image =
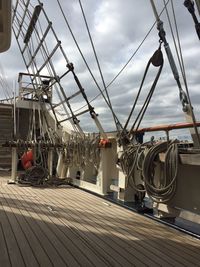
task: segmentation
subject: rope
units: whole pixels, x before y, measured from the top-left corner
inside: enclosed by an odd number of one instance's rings
[[[27,47],[29,61],[27,61],[25,57],[23,57],[26,66],[29,72],[28,66],[25,61],[30,62],[32,63],[30,67],[32,70],[33,74],[35,74],[39,73],[37,66],[36,58],[33,59],[32,55],[33,55],[35,50],[34,48],[34,44],[33,39],[35,36],[35,39],[39,46],[41,39],[42,41],[43,32],[42,30],[40,21],[38,19],[39,28],[36,26],[31,38],[29,45]],[[46,67],[48,72],[52,74],[53,71],[54,77],[57,77],[55,70],[51,61],[49,52],[47,48],[45,40],[41,43],[40,51],[43,58],[47,63],[45,67]],[[20,27],[20,17],[22,20],[22,17],[18,15],[19,19],[17,16],[17,12],[15,12],[16,21],[17,21],[19,25],[17,28],[21,29],[24,26]],[[61,46],[59,47],[63,55],[67,62],[68,63],[69,62]],[[58,123],[57,117],[51,103],[49,103],[53,112],[55,118]],[[30,21],[32,15],[28,9],[27,16]],[[52,31],[57,41],[60,42],[57,37],[51,26],[51,31]],[[42,8],[45,17],[47,20],[48,23],[49,21],[43,9]],[[73,126],[74,130],[77,131],[77,128],[75,128],[73,123],[70,121]],[[39,77],[34,77],[36,83],[39,78],[37,78]],[[20,37],[22,34],[24,38],[24,35],[20,30]],[[59,89],[56,88],[59,97]],[[63,88],[60,88],[61,93],[63,90]],[[37,85],[41,84],[41,79],[40,78],[40,83]],[[42,100],[42,97],[39,99],[37,100]],[[64,107],[64,108],[66,112],[66,107]],[[48,70],[52,70],[51,72]],[[18,45],[20,46],[19,42]],[[44,103],[44,101],[41,102]],[[40,1],[39,2],[41,5]]]
[[[1,87],[4,92],[5,97],[7,101],[8,103],[10,99],[12,99],[11,95],[12,89],[10,87],[6,78],[2,64],[0,62],[0,83]]]
[[[179,91],[180,99],[182,104],[183,110],[183,111],[189,115],[190,115],[189,112],[190,111],[191,113],[192,120],[196,135],[197,137],[199,147],[200,145],[200,139],[197,127],[196,126],[196,121],[191,103],[190,96],[189,98],[189,93],[186,81],[186,79],[184,79],[185,75],[183,75],[183,79],[185,80],[186,90],[187,94],[183,91],[179,77],[179,75],[173,56],[169,45],[166,38],[166,34],[164,29],[163,27],[163,23],[159,18],[157,14],[157,11],[154,3],[153,0],[151,0],[152,8],[154,12],[157,22],[157,28],[159,32],[159,36],[162,41],[163,41],[166,52],[169,62],[173,75],[178,87]],[[175,23],[176,27],[177,35],[178,37],[178,31],[176,22],[174,9],[172,3],[172,8],[173,10]],[[190,107],[190,110],[189,109],[188,111],[188,107]],[[178,39],[179,41],[179,36]],[[179,43],[180,45],[180,40]]]
[[[100,162],[100,155],[99,140],[99,136],[85,135],[83,139],[78,136],[73,136],[69,137],[69,138],[65,144],[64,155],[64,160],[67,166],[70,167],[74,166],[78,166],[82,169],[84,169],[86,165],[91,164],[92,164],[97,170]]]
[[[192,117],[193,126],[196,134],[199,146],[200,148],[200,139],[199,132],[196,125],[196,120],[193,109],[190,96],[188,87],[187,82],[185,69],[184,62],[182,54],[181,46],[180,41],[178,30],[176,19],[174,5],[172,0],[171,3],[173,14],[175,26],[177,37],[179,47],[181,62],[180,66],[184,83],[185,84],[186,94],[187,94],[188,102],[190,109]],[[181,66],[182,64],[182,68]],[[167,12],[167,9],[166,10]],[[175,41],[174,42],[175,44]]]
[[[112,111],[112,107],[109,102],[105,96],[103,92],[104,92],[99,85],[96,80],[86,60],[81,50],[70,26],[66,16],[61,5],[59,0],[57,0],[57,2],[59,6],[60,10],[62,14],[66,24],[71,34],[74,41],[81,56],[90,74],[93,79],[93,80],[97,87],[100,92],[100,93],[104,99],[106,103],[110,109],[112,113],[115,118],[115,119],[118,123],[119,121],[116,116]],[[84,106],[84,107],[88,105],[87,104],[85,105]]]
[[[119,164],[123,172],[126,176],[126,187],[129,186],[136,190],[138,192],[139,192],[143,193],[147,191],[140,188],[136,182],[135,178],[135,169],[137,165],[138,156],[140,152],[141,148],[141,145],[139,145],[129,144],[126,148],[122,154],[119,159]]]
[[[105,91],[111,112],[113,116],[114,121],[116,126],[116,128],[118,131],[119,133],[119,127],[123,128],[122,127],[120,122],[119,121],[119,120],[114,112],[110,98],[108,92],[103,75],[100,64],[98,58],[92,38],[89,28],[86,18],[81,1],[82,0],[79,0],[79,3],[82,13],[86,27],[90,41],[93,51],[97,64],[98,68],[102,81],[104,90],[101,92]]]
[[[124,127],[123,131],[125,131],[131,117],[136,105],[143,86],[149,67],[151,63],[156,67],[160,66],[156,76],[154,81],[152,85],[144,103],[131,128],[129,132],[129,135],[132,134],[133,130],[137,131],[146,111],[151,99],[153,94],[159,78],[163,67],[164,62],[162,53],[161,48],[161,42],[158,50],[156,50],[152,57],[150,59],[146,67],[142,81],[136,98],[134,102],[134,104],[131,110],[130,114]],[[135,127],[136,125],[136,129]]]
[[[41,166],[34,166],[26,170],[25,174],[21,174],[23,175],[19,176],[18,181],[19,184],[29,184],[33,186],[43,185],[48,176],[48,172],[47,169]]]
[[[143,39],[131,56],[121,69],[111,81],[110,81],[106,87],[107,88],[109,88],[120,75],[126,68],[129,64],[140,49],[153,29],[156,23],[156,21],[155,21],[148,31]],[[90,100],[90,103],[97,99],[97,98],[103,94],[100,93],[95,96],[95,97]],[[160,13],[159,16],[159,18],[164,11],[169,2],[169,0],[168,0],[165,6]],[[86,105],[84,105],[79,108],[74,111],[76,112],[86,107]],[[104,90],[103,91],[104,93]]]
[[[162,142],[152,147],[147,153],[144,160],[143,165],[143,174],[145,186],[147,193],[152,200],[158,203],[165,203],[171,200],[176,190],[176,183],[178,172],[178,159],[179,161],[178,152],[178,146],[176,141],[170,144],[167,142]],[[159,177],[155,175],[157,163],[159,162],[158,159],[159,153],[164,153],[162,152],[166,152],[165,156],[164,169],[164,174],[161,178],[161,174]]]

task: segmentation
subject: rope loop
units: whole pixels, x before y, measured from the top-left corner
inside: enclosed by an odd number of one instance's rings
[[[146,189],[149,196],[154,202],[161,203],[165,203],[170,201],[173,197],[175,193],[176,189],[176,182],[178,174],[178,165],[179,159],[178,148],[178,144],[176,140],[170,143],[166,142],[168,141],[159,143],[151,147],[147,153],[144,160],[142,170],[143,168],[143,175]],[[163,175],[159,174],[155,175],[158,164],[161,164],[158,159],[159,153],[165,153],[164,171]]]

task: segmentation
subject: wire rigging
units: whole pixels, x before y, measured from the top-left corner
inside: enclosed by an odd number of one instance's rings
[[[90,74],[99,91],[100,91],[100,93],[103,97],[106,103],[110,109],[111,111],[112,107],[111,107],[109,102],[103,93],[103,91],[99,85],[91,70],[91,69],[88,64],[81,50],[80,46],[79,46],[74,34],[73,33],[73,32],[70,25],[64,12],[59,0],[57,0],[58,5],[63,16],[65,22],[71,34],[73,39],[80,54]],[[86,104],[83,106],[85,107],[88,105]],[[78,108],[75,112],[79,110]]]
[[[121,74],[126,68],[135,56],[142,46],[143,44],[146,40],[156,24],[156,21],[155,21],[150,28],[138,46],[131,56],[128,60],[116,75],[108,84],[106,87],[106,88],[110,87]],[[94,101],[103,94],[100,93],[95,96],[95,97],[90,100],[90,103]],[[169,0],[168,0],[165,6],[161,11],[159,15],[160,16],[161,16],[169,2]],[[83,106],[75,110],[75,112],[76,112],[84,108],[87,105],[83,105]],[[104,90],[103,91],[104,93]]]
[[[9,85],[4,72],[3,66],[0,63],[0,84],[4,93],[4,94],[6,101],[8,101],[12,99],[11,93],[12,91]]]
[[[184,63],[181,46],[180,39],[179,35],[177,22],[176,17],[174,5],[172,0],[170,0],[172,10],[176,33],[178,45],[178,49],[176,42],[173,30],[172,25],[167,7],[166,8],[166,12],[173,40],[177,56],[181,72],[185,87],[186,91],[187,98],[190,109],[193,125],[195,132],[195,133],[197,137],[199,147],[200,145],[200,138],[198,130],[196,124],[196,120],[193,109],[189,92],[186,75]],[[163,3],[166,4],[166,0],[163,0]],[[178,51],[179,48],[179,53]]]
[[[41,41],[41,47],[40,51],[42,55],[44,62],[47,62],[46,66],[47,68],[48,69],[53,71],[54,69],[53,65],[51,62],[50,55],[47,48],[46,50],[42,42],[46,43],[44,39],[43,42],[40,39],[40,35],[38,31],[37,27],[35,24],[35,28],[34,32],[37,43],[40,44]],[[34,47],[34,43],[32,40],[32,36],[30,41],[30,43],[28,47],[28,53],[30,65],[31,69],[32,67],[32,72],[37,74],[39,71],[37,67],[36,60],[35,56],[33,59],[34,51],[35,51]],[[54,114],[55,119],[56,117],[56,115],[53,109],[52,110]],[[37,83],[38,76],[35,76],[36,79],[35,80]],[[31,15],[29,11],[28,14],[31,19]],[[69,62],[66,56],[65,57],[66,61]],[[28,67],[30,66],[25,63],[28,69]],[[52,72],[49,71],[50,75],[52,75]],[[55,70],[54,72],[54,77],[55,75]],[[41,85],[41,80],[40,83]],[[50,67],[49,65],[50,63]],[[41,32],[42,34],[42,31]]]
[[[103,91],[105,91],[111,112],[113,116],[113,118],[115,122],[116,128],[118,132],[122,129],[122,126],[119,120],[114,112],[112,105],[107,89],[103,75],[101,68],[96,51],[94,44],[89,28],[83,8],[81,1],[82,0],[79,0],[79,3],[82,13],[86,27],[90,41],[93,51],[97,64],[98,68],[102,81],[104,90],[101,90],[101,94],[103,94]]]

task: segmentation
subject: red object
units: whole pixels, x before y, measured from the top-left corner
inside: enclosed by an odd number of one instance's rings
[[[25,168],[23,169],[28,169],[32,167],[32,163],[33,162],[30,161],[26,162],[26,163],[23,167]]]
[[[25,151],[21,158],[21,162],[24,169],[28,169],[28,168],[32,167],[33,156],[33,152],[34,151],[30,150],[26,152]]]
[[[100,148],[107,148],[111,147],[111,143],[110,140],[106,139],[101,139],[99,143]]]

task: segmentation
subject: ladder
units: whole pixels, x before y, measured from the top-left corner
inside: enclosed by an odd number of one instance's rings
[[[52,101],[47,102],[54,115],[56,123],[59,125],[68,120],[72,125],[75,131],[84,137],[84,133],[80,124],[79,117],[84,114],[89,113],[91,117],[94,121],[99,131],[103,138],[106,138],[106,134],[98,119],[93,107],[91,106],[84,89],[82,86],[80,81],[75,72],[75,69],[73,65],[69,60],[55,31],[52,22],[50,21],[42,3],[38,0],[34,6],[30,0],[17,0],[13,10],[13,23],[12,28],[16,39],[24,62],[33,88],[32,97],[35,97],[41,100],[41,94],[44,95],[51,90],[56,103],[54,105]],[[75,113],[71,102],[81,96],[81,101],[87,105],[87,108],[81,112]],[[60,121],[56,115],[59,108],[63,108],[62,109],[66,115]],[[55,67],[57,63],[56,60],[61,58],[62,66],[58,68]],[[45,89],[43,88],[44,78],[42,77],[47,77],[47,83]],[[73,92],[68,86],[73,82]],[[21,93],[23,92],[23,88],[21,88]],[[66,93],[69,90],[71,94]]]

